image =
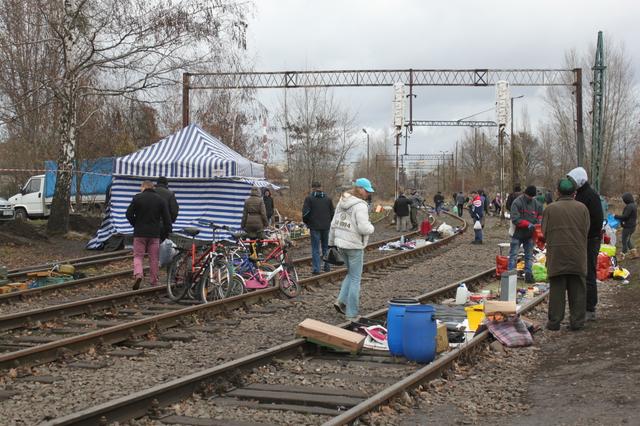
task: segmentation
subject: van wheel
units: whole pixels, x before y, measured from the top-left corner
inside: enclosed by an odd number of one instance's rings
[[[28,220],[28,216],[26,210],[22,208],[17,208],[15,211],[15,219],[18,220],[24,221]]]

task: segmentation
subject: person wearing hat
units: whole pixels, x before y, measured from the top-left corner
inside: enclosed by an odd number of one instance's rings
[[[536,199],[537,191],[535,186],[529,185],[522,194],[515,199],[511,206],[511,220],[515,228],[511,240],[508,266],[508,270],[514,270],[516,267],[516,263],[518,252],[521,246],[523,247],[525,256],[525,283],[534,283],[532,271],[533,259],[533,234],[535,230],[535,225],[540,223],[542,216],[543,207]]]
[[[369,236],[376,230],[369,219],[368,208],[366,201],[367,197],[375,191],[367,178],[360,178],[355,181],[351,190],[343,194],[336,207],[329,234],[329,245],[337,247],[343,256],[347,270],[347,274],[342,283],[339,295],[334,305],[335,309],[346,316],[348,320],[356,320],[359,312],[360,284],[363,266],[364,250],[368,242]]]
[[[483,244],[483,240],[482,223],[484,215],[484,209],[482,200],[479,191],[473,190],[471,193],[471,200],[469,204],[469,211],[472,218],[474,222],[474,239],[471,244]]]
[[[575,200],[585,205],[589,211],[590,221],[590,225],[587,240],[587,264],[586,287],[586,318],[588,321],[596,319],[597,291],[597,283],[596,279],[597,261],[600,246],[604,215],[599,194],[589,184],[586,170],[581,167],[576,167],[569,172],[567,176],[574,184],[576,188]]]
[[[565,177],[559,181],[557,187],[559,195],[558,200],[547,207],[544,212],[542,222],[542,227],[546,242],[546,258],[547,274],[550,284],[550,288],[547,329],[558,331],[565,314],[565,292],[568,296],[570,315],[570,330],[578,330],[584,327],[586,312],[587,242],[587,238],[590,227],[589,209],[581,202],[574,200],[573,196],[576,190],[576,186],[572,180]]]
[[[179,213],[179,206],[176,198],[175,193],[168,188],[168,181],[166,177],[160,176],[157,180],[155,187],[155,192],[166,202],[169,209],[170,214],[172,223],[175,223]]]
[[[334,206],[331,198],[323,191],[320,182],[314,181],[312,184],[312,189],[309,195],[305,198],[302,210],[302,215],[303,221],[310,230],[310,236],[312,252],[312,274],[316,275],[320,274],[321,258],[325,256],[328,250],[329,231],[334,213]],[[330,272],[330,265],[325,261],[323,271]]]

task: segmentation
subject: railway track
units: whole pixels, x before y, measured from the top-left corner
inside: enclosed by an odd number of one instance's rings
[[[298,420],[300,424],[342,425],[351,423],[363,415],[400,396],[451,367],[453,362],[463,356],[468,356],[490,336],[487,330],[477,335],[469,342],[439,356],[432,363],[422,366],[378,352],[366,351],[358,355],[348,355],[326,352],[306,343],[304,339],[295,339],[235,360],[204,370],[46,422],[45,425],[105,425],[117,421],[121,422],[147,416],[147,424],[225,425],[242,424],[273,424],[268,422],[247,423],[248,419],[255,418],[255,413],[275,410],[286,416],[289,422]],[[491,269],[448,285],[417,297],[423,303],[432,303],[453,295],[461,281],[476,289],[491,280],[495,270]],[[527,312],[545,299],[545,293],[523,305],[520,312]],[[190,415],[175,414],[168,406],[188,406],[191,413],[198,413],[197,417]],[[382,309],[365,316],[372,320],[385,319],[387,310]]]
[[[216,315],[240,307],[245,307],[279,295],[279,288],[270,288],[202,305],[186,306],[173,303],[163,297],[165,289],[160,287],[127,292],[30,311],[7,315],[0,317],[0,351],[0,368],[14,368],[54,361],[63,353],[70,354],[83,352],[97,345],[109,345],[118,344],[158,330],[162,331],[182,325],[187,317]],[[368,274],[375,274],[380,269],[397,267],[396,262],[425,255],[452,241],[458,234],[414,250],[399,252],[369,260],[364,265],[365,279]],[[345,268],[302,279],[300,285],[309,286],[339,279],[345,275]],[[390,240],[384,240],[372,244],[372,248],[376,248]],[[85,318],[74,319],[80,315]]]
[[[0,303],[9,303],[13,300],[24,300],[29,298],[64,289],[94,285],[114,279],[130,276],[133,272],[129,267],[121,270],[74,280],[70,280],[63,283],[0,294]],[[78,267],[89,266],[130,259],[132,258],[130,251],[124,250],[123,251],[67,260],[63,263],[69,263]],[[40,271],[50,269],[55,265],[64,262],[52,262],[46,264],[27,267],[23,269],[10,271],[9,275],[11,278],[16,277],[25,276],[27,272]],[[305,256],[292,260],[302,276],[310,273],[311,256]],[[368,253],[373,253],[380,247],[390,242],[398,240],[399,236],[388,238],[370,243],[367,247]],[[415,231],[405,234],[406,238],[416,237],[419,233]],[[301,244],[304,238],[296,239],[296,244]],[[382,254],[375,254],[376,258]],[[130,293],[132,296],[136,293]]]

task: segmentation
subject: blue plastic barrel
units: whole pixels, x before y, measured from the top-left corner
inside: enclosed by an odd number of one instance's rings
[[[387,340],[390,353],[395,356],[400,356],[404,355],[403,348],[403,320],[405,313],[405,308],[408,306],[417,305],[419,304],[418,300],[411,298],[396,298],[389,301],[389,307],[387,317]]]
[[[405,307],[403,326],[402,343],[404,354],[407,359],[421,363],[426,363],[430,362],[435,358],[436,350],[436,340],[437,326],[434,316],[435,310],[433,306],[429,305],[414,305]]]

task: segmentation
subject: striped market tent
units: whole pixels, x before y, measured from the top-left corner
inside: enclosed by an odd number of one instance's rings
[[[133,229],[126,219],[126,211],[134,195],[139,192],[143,180],[155,180],[160,176],[167,177],[170,189],[175,192],[180,209],[178,218],[173,225],[174,232],[179,233],[185,227],[199,227],[201,231],[197,238],[205,240],[212,238],[212,231],[201,223],[210,222],[239,229],[244,203],[252,186],[267,187],[272,185],[262,179],[264,175],[264,167],[243,157],[197,126],[190,125],[152,145],[129,155],[116,159],[111,190],[111,201],[104,220],[95,237],[88,243],[87,248],[100,249],[109,237],[115,234],[132,235]],[[215,237],[222,237],[223,233],[218,233]]]

